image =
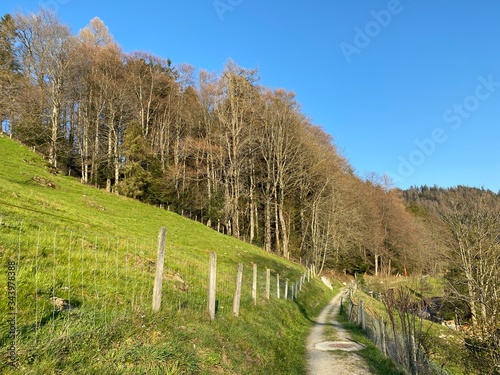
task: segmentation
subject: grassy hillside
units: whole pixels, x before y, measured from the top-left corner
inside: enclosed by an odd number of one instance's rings
[[[1,360],[0,372],[32,374],[48,373],[165,374],[280,374],[303,374],[305,362],[305,339],[312,324],[311,320],[333,295],[316,280],[306,283],[295,301],[283,299],[285,279],[292,285],[304,274],[303,267],[264,252],[260,249],[223,235],[175,214],[81,184],[72,178],[50,173],[47,164],[30,150],[0,135],[0,355],[6,359],[13,344],[18,368],[10,368],[7,361]],[[162,309],[156,314],[151,311],[151,296],[155,270],[157,233],[161,226],[167,227],[167,240]],[[211,322],[205,310],[209,252],[216,252],[218,257],[218,308],[216,320]],[[242,307],[238,318],[231,311],[238,262],[244,265]],[[252,264],[257,264],[259,281],[257,305],[251,300]],[[274,284],[269,301],[264,296],[265,267],[270,269]],[[281,299],[276,298],[276,274],[280,275]],[[14,343],[10,331],[15,324],[18,334]],[[13,271],[16,275],[15,285],[7,283]],[[64,300],[65,306],[57,305],[57,299]],[[16,322],[12,321],[15,306]]]

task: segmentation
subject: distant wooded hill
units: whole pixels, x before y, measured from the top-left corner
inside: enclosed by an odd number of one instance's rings
[[[448,189],[424,186],[419,188],[413,188],[403,192],[403,196],[410,210],[422,219],[429,231],[433,234],[434,242],[442,260],[444,275],[448,282],[446,296],[455,306],[455,313],[471,326],[466,336],[465,346],[473,362],[486,373],[497,373],[500,368],[500,358],[498,350],[500,342],[500,275],[498,271],[500,266],[500,194],[487,190],[460,186]]]

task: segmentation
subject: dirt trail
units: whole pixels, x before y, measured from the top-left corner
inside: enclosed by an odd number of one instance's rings
[[[339,292],[323,310],[319,316],[308,338],[307,346],[308,358],[308,375],[370,375],[372,374],[363,359],[355,352],[363,347],[362,346],[350,340],[348,333],[340,323],[334,319],[338,313],[341,298],[344,292]],[[335,332],[334,335],[335,341],[328,341],[332,337],[325,337],[324,333],[325,327],[333,327]],[[329,334],[333,331],[329,328]]]

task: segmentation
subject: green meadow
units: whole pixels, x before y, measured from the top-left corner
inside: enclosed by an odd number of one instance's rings
[[[296,299],[290,299],[292,289],[306,271],[304,267],[212,230],[203,225],[168,211],[84,185],[73,178],[51,173],[47,163],[35,153],[4,136],[0,136],[0,277],[2,296],[0,304],[0,372],[8,374],[93,374],[303,374],[305,370],[305,342],[314,318],[334,294],[314,278],[304,284]],[[162,303],[159,313],[152,312],[152,291],[156,267],[157,237],[161,227],[167,228]],[[217,309],[215,321],[211,320],[207,311],[208,264],[210,251],[217,254]],[[232,311],[238,263],[244,266],[240,313],[237,318]],[[251,296],[253,263],[257,265],[258,284],[256,304]],[[271,271],[270,299],[265,298],[266,267]],[[10,265],[15,265],[15,283],[9,285]],[[278,275],[281,299],[277,299]],[[288,282],[288,299],[283,299]]]

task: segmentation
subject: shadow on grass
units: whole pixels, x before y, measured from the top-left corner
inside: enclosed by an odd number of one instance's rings
[[[13,323],[11,329],[15,329],[16,333],[16,337],[25,337],[23,338],[29,337],[39,331],[44,327],[51,323],[52,323],[59,319],[63,319],[70,318],[71,315],[79,311],[82,304],[79,300],[72,300],[70,309],[54,310],[47,313],[37,322],[31,324],[27,324],[22,326],[17,326],[17,322]],[[8,333],[0,337],[0,347],[12,344],[13,337],[10,332],[6,332]],[[11,319],[15,319],[13,315],[6,319],[6,323],[10,324]]]
[[[312,319],[311,318],[308,313],[307,310],[302,303],[295,299],[294,302],[297,306],[300,312],[304,317],[306,320],[312,323],[317,324],[321,324],[316,321]]]

